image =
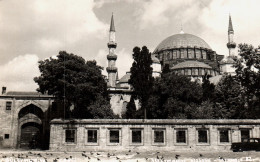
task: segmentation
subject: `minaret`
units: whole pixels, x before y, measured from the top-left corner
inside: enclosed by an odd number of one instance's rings
[[[106,68],[108,75],[108,87],[115,87],[116,85],[116,81],[117,69],[116,65],[117,55],[115,54],[115,50],[117,46],[117,43],[115,43],[115,28],[114,24],[113,13],[112,14],[110,27],[109,34],[109,41],[107,45],[108,45],[109,50],[109,54],[107,56],[108,63],[108,67]]]
[[[232,24],[231,16],[229,14],[229,20],[228,35],[228,41],[227,46],[229,50],[229,56],[233,57],[236,56],[235,53],[236,44],[233,40],[234,32]]]

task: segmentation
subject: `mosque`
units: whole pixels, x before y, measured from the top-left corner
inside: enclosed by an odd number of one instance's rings
[[[210,81],[215,84],[219,81],[222,76],[222,74],[227,73],[233,75],[235,74],[235,69],[233,66],[237,57],[235,50],[236,44],[233,39],[234,33],[231,17],[229,15],[228,40],[227,47],[229,50],[229,55],[227,56],[217,54],[203,39],[197,36],[191,34],[185,33],[182,31],[178,34],[171,35],[163,40],[159,44],[155,49],[152,54],[152,59],[153,77],[160,77],[161,71],[165,65],[169,66],[171,72],[178,74],[183,75],[190,77],[192,81],[197,81],[202,82],[202,79],[205,74],[211,76]],[[107,55],[108,65],[106,69],[108,74],[108,84],[111,100],[110,99],[111,106],[115,114],[123,114],[126,110],[126,105],[130,100],[132,89],[131,85],[128,82],[130,78],[131,73],[127,72],[122,78],[118,79],[118,69],[116,65],[117,56],[115,50],[117,46],[115,32],[115,28],[113,15],[112,14],[109,35],[109,40],[108,44],[109,54]],[[135,101],[137,108],[139,107],[137,101]]]
[[[78,137],[77,148],[85,148],[89,143],[84,144],[84,139],[81,143],[79,139],[84,138],[84,129],[80,130],[76,137],[77,129],[77,125],[71,126],[74,128],[65,129],[66,125],[61,121],[52,122],[52,126],[49,121],[60,116],[54,97],[36,92],[19,92],[7,91],[6,87],[2,87],[2,93],[0,96],[0,148],[23,148],[27,149],[32,146],[35,147],[45,144],[47,149],[50,143],[51,148],[55,149],[63,146],[70,142],[74,143]],[[155,49],[152,54],[152,59],[153,77],[160,77],[162,68],[168,64],[172,72],[187,76],[196,81],[201,81],[203,76],[207,74],[211,75],[211,81],[218,81],[223,73],[235,74],[233,66],[237,56],[235,52],[236,44],[233,39],[234,33],[231,18],[229,16],[228,39],[227,46],[229,50],[229,55],[225,57],[216,53],[204,40],[197,36],[183,32],[170,36],[162,41]],[[132,88],[128,81],[131,75],[128,71],[122,78],[118,79],[118,69],[116,65],[117,56],[116,51],[117,44],[116,39],[116,33],[113,15],[112,15],[109,33],[109,37],[108,46],[109,52],[107,56],[108,64],[106,70],[108,74],[107,79],[108,89],[110,96],[111,107],[115,114],[122,115],[126,110],[126,106],[130,99],[132,92]],[[143,131],[141,120],[132,121],[132,125],[140,125],[140,129],[132,129],[131,122],[117,121],[98,121],[90,119],[79,125],[83,125],[89,123],[88,127],[91,127],[92,135],[96,136],[99,131],[104,131],[102,136],[106,134],[106,127],[114,127],[121,124],[123,125],[128,124],[124,131],[128,131],[128,126],[131,127],[131,131],[137,133],[138,136],[146,134],[149,135],[149,140],[156,135],[149,134],[151,124],[158,122],[163,125],[171,123],[166,127],[162,126],[162,129],[153,131],[161,136],[162,134],[166,138],[165,130],[172,129],[172,123],[174,126],[174,121],[151,121],[150,125]],[[258,127],[252,130],[250,125],[244,134],[248,135],[258,131]],[[182,124],[194,125],[197,121],[181,121]],[[187,137],[187,128],[179,133]],[[245,125],[256,124],[254,121],[244,122]],[[95,143],[90,143],[91,147],[99,144]],[[210,121],[211,124],[219,124],[214,121]],[[113,131],[118,136],[119,131]],[[150,141],[144,141],[145,146]],[[138,101],[135,102],[138,109]],[[77,145],[70,145],[72,148]],[[202,120],[200,125],[204,125]],[[225,124],[229,124],[228,120]],[[115,146],[113,142],[111,146]],[[210,129],[207,129],[208,134]],[[104,136],[103,139],[108,138]],[[100,148],[104,147],[99,145]]]

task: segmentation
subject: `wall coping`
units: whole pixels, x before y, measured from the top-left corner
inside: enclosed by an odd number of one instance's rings
[[[52,125],[67,124],[110,124],[108,125],[118,124],[129,125],[134,124],[151,125],[155,124],[168,125],[260,125],[260,119],[74,119],[68,120],[58,119],[54,119],[50,122]]]

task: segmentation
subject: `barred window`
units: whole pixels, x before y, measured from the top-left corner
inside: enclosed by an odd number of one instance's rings
[[[199,130],[198,131],[198,143],[208,143],[208,130],[201,129]]]
[[[225,129],[221,129],[220,131],[219,129],[219,133],[220,141],[221,143],[225,142],[229,142],[229,130]]]
[[[186,130],[176,130],[176,143],[186,143]]]
[[[75,134],[76,130],[74,129],[68,129],[66,130],[65,131],[65,142],[72,143],[76,142],[75,141],[75,137],[76,133]]]
[[[164,130],[154,130],[154,143],[164,143]]]
[[[142,129],[132,129],[132,143],[142,143]]]
[[[110,143],[119,143],[119,130],[110,130],[109,134],[110,136]]]
[[[11,110],[12,104],[12,102],[8,101],[6,103],[6,110]]]
[[[89,143],[97,143],[97,130],[89,130],[87,131],[88,133],[87,132],[88,136],[87,135],[88,139],[87,139]]]
[[[243,139],[251,138],[250,137],[250,130],[248,129],[242,129],[240,130],[241,134],[241,141],[243,141]]]

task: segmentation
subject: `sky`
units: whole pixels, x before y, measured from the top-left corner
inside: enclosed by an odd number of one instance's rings
[[[24,1],[14,0],[0,0],[0,7],[0,86],[6,86],[8,91],[35,91],[38,86],[33,80],[33,78],[40,75],[38,68],[38,61],[46,59],[58,55],[59,51],[66,51],[81,56],[87,60],[96,60],[98,64],[103,67],[107,67],[107,61],[106,56],[108,53],[107,42],[111,16],[113,11],[116,31],[116,41],[118,45],[116,51],[118,57],[117,64],[120,79],[130,68],[132,63],[132,49],[136,46],[141,47],[145,45],[152,52],[160,42],[169,36],[180,33],[182,27],[184,32],[195,35],[205,40],[213,50],[222,55],[228,55],[228,50],[226,46],[229,14],[231,15],[234,29],[234,40],[237,44],[242,43],[252,44],[256,48],[260,43],[260,12],[259,8],[260,4],[260,0],[159,0],[60,0],[28,0]],[[105,69],[102,74],[107,75]]]

